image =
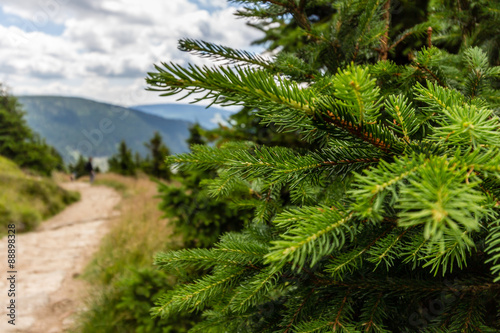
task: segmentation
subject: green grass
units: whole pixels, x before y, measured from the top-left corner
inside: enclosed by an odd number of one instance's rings
[[[137,332],[147,333],[166,332],[186,332],[193,323],[196,315],[179,317],[176,321],[159,318],[151,318],[150,309],[154,304],[153,300],[171,288],[176,279],[152,266],[153,256],[156,252],[180,245],[179,240],[173,239],[171,227],[158,208],[157,185],[144,175],[140,175],[136,178],[122,176],[114,174],[102,174],[97,176],[94,183],[112,187],[122,194],[123,198],[119,205],[120,217],[112,222],[111,229],[101,243],[100,248],[87,267],[82,277],[92,285],[91,296],[87,305],[88,310],[81,315],[75,326],[71,331],[81,333],[101,333],[114,332],[118,333]]]
[[[0,156],[0,174],[2,175],[14,177],[24,177],[25,175],[17,165],[12,161],[11,160],[4,157]]]
[[[103,185],[112,188],[123,195],[126,194],[127,190],[127,186],[122,182],[118,180],[107,177],[108,178],[94,180],[94,184],[97,185]]]
[[[79,200],[79,193],[67,191],[61,188],[51,179],[43,177],[36,177],[26,174],[12,161],[4,157],[0,156],[0,183],[2,190],[0,193],[0,235],[6,234],[8,224],[16,224],[16,229],[20,232],[33,230],[41,221],[59,212],[69,204]]]

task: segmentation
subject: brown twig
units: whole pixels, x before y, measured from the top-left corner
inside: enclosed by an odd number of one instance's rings
[[[357,125],[343,119],[342,119],[329,111],[327,111],[328,116],[324,115],[323,120],[328,123],[330,123],[347,131],[354,136],[359,138],[366,142],[367,142],[386,152],[388,152],[391,148],[391,144],[383,141],[380,139],[375,137],[370,133],[364,131],[361,125]]]
[[[427,40],[428,44],[428,48],[431,48],[432,46],[432,31],[433,31],[432,27],[429,26],[427,30],[427,36],[428,36]]]
[[[376,163],[380,161],[380,159],[378,158],[370,158],[366,159],[360,159],[350,160],[330,161],[324,161],[320,164],[325,165],[339,165],[344,164],[363,163]]]
[[[391,0],[387,0],[384,5],[384,11],[383,18],[385,22],[385,31],[382,37],[381,38],[381,44],[379,56],[379,60],[383,60],[381,61],[387,60],[388,56],[389,45],[388,44],[389,35],[390,21],[390,10]]]
[[[420,64],[421,63],[416,63],[418,69],[420,69],[430,74],[441,86],[446,87],[446,85],[430,70],[424,65]]]
[[[412,32],[408,32],[403,35],[395,42],[388,48],[388,51],[392,50],[395,47],[401,42],[405,39],[412,34]]]
[[[296,311],[293,317],[291,322],[288,324],[286,330],[282,333],[287,333],[291,327],[299,313],[301,309],[302,309],[306,302],[314,292],[315,291],[314,287],[305,298],[299,307]]]
[[[334,331],[337,327],[337,325],[340,327],[344,326],[340,323],[340,317],[344,308],[344,307],[347,302],[349,294],[350,296],[351,291],[349,288],[348,290],[342,301],[341,305],[338,312],[337,313],[333,327]]]

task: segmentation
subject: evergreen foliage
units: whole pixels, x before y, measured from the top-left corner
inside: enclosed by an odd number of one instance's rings
[[[16,163],[4,157],[0,156],[0,183],[2,189],[0,193],[0,235],[6,235],[8,230],[8,225],[15,223],[17,231],[22,232],[36,229],[39,223],[45,219],[58,213],[68,205],[80,199],[79,192],[67,191],[60,187],[51,179],[47,177],[34,177],[22,171]]]
[[[164,143],[162,138],[159,132],[155,132],[153,136],[150,141],[145,143],[145,145],[148,150],[151,158],[147,160],[142,164],[142,168],[146,173],[158,178],[169,180],[171,176],[171,172],[169,166],[166,165],[164,161],[165,157],[166,156],[170,155],[170,151]],[[136,157],[136,165],[141,165],[140,156]]]
[[[500,9],[500,4],[496,1],[475,0],[451,2],[441,0],[433,2],[430,8],[430,14],[434,19],[438,26],[437,33],[433,40],[436,45],[443,46],[449,49],[456,50],[463,50],[475,46],[480,47],[487,52],[490,63],[496,65],[500,65],[500,55],[499,51],[500,41],[499,35],[500,31],[500,15],[498,14]]]
[[[98,301],[90,306],[78,328],[73,331],[77,332],[105,333],[114,332],[118,333],[129,332],[158,333],[187,332],[196,319],[193,315],[175,319],[163,318],[151,318],[148,314],[151,300],[155,300],[167,290],[171,290],[172,278],[163,272],[148,267],[139,269],[130,267],[126,276],[121,276],[112,281],[112,286],[107,289],[98,297]]]
[[[24,118],[24,113],[19,104],[16,98],[10,95],[5,87],[0,84],[0,155],[7,157],[17,163],[20,167],[29,169],[43,175],[49,176],[54,169],[63,170],[64,166],[61,156],[54,148],[50,146],[28,127]]]
[[[170,168],[164,161],[165,156],[171,155],[168,148],[163,142],[162,135],[158,132],[154,132],[153,136],[149,141],[144,143],[144,145],[147,149],[149,154],[144,158],[142,158],[138,151],[133,154],[131,149],[129,149],[125,141],[122,140],[118,148],[118,153],[108,159],[109,171],[128,176],[136,176],[137,172],[139,169],[143,171],[147,174],[159,179],[169,180],[171,176]],[[78,171],[81,167],[85,173],[85,161],[80,157],[75,166],[72,168]]]
[[[132,152],[127,146],[127,145],[123,139],[119,145],[118,154],[114,155],[108,160],[109,166],[109,171],[117,173],[122,175],[129,176],[136,176],[136,165],[132,156]]]
[[[197,123],[194,124],[194,125],[189,128],[190,135],[188,139],[186,141],[190,148],[193,145],[201,145],[206,144],[206,141],[204,137],[204,131],[202,127]]]
[[[86,169],[86,165],[88,161],[81,155],[80,154],[77,160],[73,166],[73,164],[69,164],[68,168],[70,172],[74,174],[75,175],[75,179],[79,178],[85,175],[88,175],[88,171]]]
[[[181,170],[172,177],[173,182],[158,182],[158,189],[161,200],[159,208],[175,227],[175,234],[182,236],[183,243],[186,248],[197,247],[209,247],[213,245],[222,233],[239,230],[250,220],[252,215],[249,210],[241,210],[230,200],[226,198],[217,198],[209,197],[202,183],[215,178],[217,174],[212,170]],[[203,130],[199,125],[195,124],[190,130],[190,136],[187,141],[191,147],[204,145]],[[248,193],[240,193],[241,197],[246,197]]]
[[[153,315],[170,317],[186,311],[203,311],[204,320],[192,331],[211,332],[420,332],[494,332],[499,330],[500,265],[498,212],[500,175],[500,138],[496,84],[500,72],[483,49],[466,45],[457,54],[428,45],[433,41],[427,24],[416,25],[401,36],[431,37],[429,44],[411,53],[411,61],[402,64],[391,61],[391,38],[398,32],[391,30],[391,1],[322,1],[248,0],[239,15],[294,21],[294,35],[301,31],[306,41],[267,61],[242,51],[184,40],[180,47],[206,57],[228,60],[226,66],[213,67],[162,63],[146,78],[151,89],[166,95],[205,93],[204,100],[223,105],[243,105],[256,111],[263,124],[271,124],[283,132],[299,133],[308,146],[298,147],[265,146],[254,142],[226,142],[218,147],[194,145],[191,153],[168,157],[168,161],[185,170],[215,170],[218,177],[203,182],[210,197],[233,199],[236,206],[253,209],[253,219],[241,231],[225,233],[212,248],[183,250],[158,254],[154,262],[165,270],[203,269],[206,275],[166,293],[152,310]],[[315,24],[307,10],[321,5],[333,7],[329,21]]]

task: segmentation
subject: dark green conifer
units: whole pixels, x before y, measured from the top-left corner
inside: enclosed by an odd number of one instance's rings
[[[24,118],[24,112],[15,97],[10,95],[7,89],[0,84],[0,155],[7,157],[15,162],[20,166],[44,175],[49,176],[53,170],[64,170],[64,165],[62,158],[58,152],[29,128]]]
[[[166,164],[164,160],[166,156],[170,155],[170,152],[168,148],[163,142],[163,140],[159,132],[155,132],[153,136],[150,141],[145,143],[146,148],[149,150],[149,156],[148,160],[144,162],[143,168],[146,173],[151,175],[157,178],[161,178],[166,180],[170,179],[171,175],[170,167]]]
[[[500,68],[493,65],[482,45],[451,50],[433,48],[434,30],[428,29],[435,16],[402,32],[399,40],[391,29],[391,1],[340,1],[248,0],[241,15],[282,20],[298,26],[290,36],[300,35],[304,42],[270,59],[206,42],[180,41],[181,48],[202,56],[227,60],[227,66],[201,67],[162,63],[146,78],[150,88],[168,95],[205,92],[205,99],[219,105],[243,105],[257,112],[263,124],[272,124],[284,132],[298,133],[309,145],[303,148],[263,145],[248,141],[226,142],[219,147],[193,146],[191,153],[168,157],[168,161],[186,170],[196,169],[217,170],[218,177],[205,183],[209,196],[230,198],[242,208],[253,207],[254,218],[242,231],[225,233],[211,249],[189,249],[158,254],[155,263],[165,270],[180,270],[193,267],[207,271],[204,277],[168,292],[153,310],[153,315],[172,316],[185,311],[203,311],[204,321],[193,329],[202,332],[489,332],[499,331],[500,231],[498,212],[500,196],[500,120],[497,115],[498,90],[496,86]],[[406,64],[392,61],[395,46],[412,35],[425,41],[420,49],[412,50]],[[333,9],[327,21],[314,23],[307,10],[320,5],[330,5]],[[284,188],[290,197],[283,198]],[[249,197],[239,195],[243,190]]]
[[[136,176],[136,165],[133,158],[131,150],[129,149],[124,140],[123,139],[120,143],[117,154],[112,156],[108,161],[109,165],[109,171],[128,176]]]

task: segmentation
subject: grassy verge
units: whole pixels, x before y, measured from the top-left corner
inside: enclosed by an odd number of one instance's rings
[[[93,293],[89,299],[86,312],[82,314],[73,332],[90,332],[94,333],[105,332],[184,332],[190,327],[191,318],[184,318],[176,323],[159,318],[151,318],[149,311],[153,305],[152,301],[172,286],[175,281],[173,277],[157,270],[152,264],[153,253],[180,245],[171,236],[172,230],[157,208],[158,204],[156,184],[144,176],[133,178],[110,174],[102,174],[96,182],[116,189],[124,196],[119,208],[122,216],[114,221],[110,231],[104,239],[98,252],[87,268],[83,277],[92,284]]]
[[[33,229],[43,220],[59,212],[69,204],[79,200],[79,193],[75,192],[67,191],[58,186],[54,180],[48,178],[29,175],[25,173],[12,161],[4,157],[0,156],[0,185],[2,189],[0,192],[0,236],[6,234],[8,224],[15,223],[18,231],[28,231]]]
[[[136,190],[132,183],[133,179],[114,174],[104,174],[102,175],[98,175],[97,179],[93,183],[97,185],[102,185],[110,187],[114,189],[125,197],[133,195],[133,191]]]

